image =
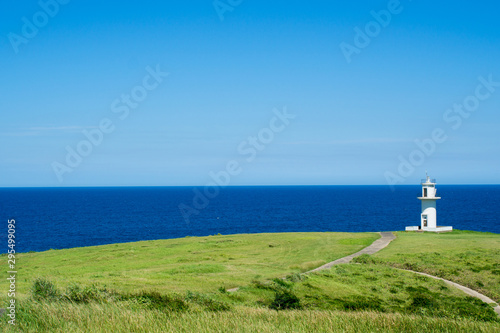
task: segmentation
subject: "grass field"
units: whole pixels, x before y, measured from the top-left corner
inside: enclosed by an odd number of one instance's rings
[[[321,272],[305,275],[301,273],[358,250],[372,243],[380,235],[372,233],[298,233],[216,236],[153,241],[21,254],[17,256],[18,282],[17,326],[8,325],[5,318],[0,321],[0,330],[7,332],[88,332],[129,332],[341,332],[345,331],[368,332],[496,332],[500,330],[500,321],[490,306],[448,286],[443,282],[393,268],[402,265],[421,265],[413,268],[436,274],[432,269],[440,266],[443,273],[459,268],[475,281],[484,281],[482,288],[494,294],[497,287],[494,271],[498,264],[499,235],[456,231],[448,234],[397,233],[398,238],[376,255],[360,257],[359,264],[343,264]],[[452,260],[460,253],[481,267],[487,266],[492,268],[479,270],[473,265],[462,266]],[[426,253],[438,256],[442,262],[430,260]],[[240,286],[238,292],[227,292],[226,288]],[[0,301],[5,305],[8,299],[2,294]],[[7,288],[6,282],[1,281],[0,286]],[[475,256],[481,252],[480,262]]]
[[[131,307],[127,304],[63,304],[52,303],[46,304],[32,303],[25,306],[19,316],[19,323],[17,327],[3,325],[3,332],[15,332],[32,333],[47,332],[54,333],[87,332],[103,333],[116,332],[138,333],[149,332],[257,332],[261,333],[292,332],[405,332],[409,333],[436,332],[468,333],[475,332],[497,332],[500,326],[496,323],[491,323],[459,318],[455,319],[428,317],[414,315],[392,314],[373,312],[308,311],[300,310],[278,311],[261,308],[242,307],[227,311],[214,312],[210,311],[167,312],[160,310],[144,310]]]
[[[495,301],[500,302],[500,235],[496,234],[456,230],[452,232],[439,234],[433,233],[396,232],[397,237],[388,247],[372,256],[376,261],[390,266],[423,272],[453,281],[485,294]]]
[[[19,295],[26,295],[34,277],[44,277],[63,287],[75,282],[85,284],[98,283],[122,291],[153,289],[161,292],[208,291],[215,291],[220,287],[230,288],[245,285],[255,278],[270,278],[279,277],[296,272],[303,272],[359,250],[369,245],[380,236],[375,233],[277,233],[273,234],[253,234],[221,236],[196,237],[128,243],[31,253],[16,254],[18,275],[17,288]],[[8,281],[3,279],[0,282],[0,290],[6,290]]]

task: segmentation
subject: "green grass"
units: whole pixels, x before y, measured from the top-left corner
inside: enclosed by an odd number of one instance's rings
[[[375,233],[277,233],[273,234],[250,234],[223,236],[195,237],[176,239],[149,241],[49,251],[37,253],[16,254],[17,282],[16,288],[19,296],[26,295],[34,278],[43,277],[55,283],[62,288],[72,283],[89,284],[93,283],[102,284],[121,291],[131,291],[145,289],[156,290],[160,292],[213,291],[220,287],[231,288],[249,284],[254,277],[267,279],[284,276],[296,272],[303,272],[357,251],[367,246],[380,236]],[[0,290],[7,290],[7,280],[0,279]],[[8,260],[2,260],[6,266]]]
[[[372,256],[377,262],[395,267],[423,272],[456,282],[486,295],[497,302],[500,302],[500,234],[454,230],[456,231],[438,234],[434,233],[396,232],[397,237],[389,246]]]
[[[445,272],[458,268],[467,269],[466,274],[484,282],[482,288],[491,293],[496,290],[494,269],[498,263],[499,235],[480,233],[455,232],[441,235],[432,234],[398,233],[398,239],[374,256],[362,256],[358,261],[364,264],[342,264],[320,272],[305,275],[301,273],[359,250],[380,237],[373,233],[297,233],[218,236],[142,242],[33,253],[18,254],[16,260],[18,272],[17,326],[7,325],[5,315],[0,321],[0,332],[88,332],[90,327],[93,332],[351,332],[496,332],[500,330],[500,320],[489,305],[470,297],[438,280],[395,269],[390,266],[419,265],[417,269],[431,273],[433,268],[438,267]],[[481,267],[488,265],[491,269],[479,269],[454,263],[453,257],[461,254],[465,245],[468,251],[464,260],[472,260]],[[240,286],[239,291],[230,293],[225,289]],[[5,305],[8,300],[5,295],[0,295],[0,302]],[[0,280],[0,285],[7,289],[6,283]],[[476,258],[475,253],[481,253],[481,258]]]
[[[291,275],[285,280],[277,279],[270,281],[255,280],[251,285],[241,288],[236,295],[230,294],[225,298],[219,298],[232,305],[243,305],[251,307],[262,307],[275,308],[276,296],[282,296],[284,290],[289,300],[292,296],[298,299],[298,303],[292,298],[293,303],[287,308],[300,308],[306,310],[369,311],[375,311],[387,313],[400,313],[411,315],[431,316],[442,318],[468,318],[475,320],[500,322],[498,316],[489,305],[469,296],[457,289],[448,286],[442,281],[381,265],[371,264],[367,265],[344,264],[334,266],[330,269],[307,275]]]
[[[345,331],[366,332],[497,332],[500,328],[499,322],[489,306],[460,295],[456,291],[444,288],[440,281],[420,279],[407,272],[393,270],[387,267],[352,265],[341,265],[329,271],[314,274],[309,277],[295,274],[284,280],[278,279],[262,282],[257,281],[237,293],[218,292],[210,293],[161,294],[157,292],[122,293],[92,286],[68,286],[64,292],[45,280],[39,279],[34,283],[31,297],[17,302],[16,326],[9,325],[3,319],[0,323],[1,332],[88,332],[90,328],[92,332],[239,332],[341,332]],[[294,297],[293,306],[287,310],[275,311],[276,295],[283,295],[285,291]],[[397,284],[403,293],[388,292],[377,295],[370,285],[379,285],[383,289],[384,283]],[[256,296],[258,300],[253,305]]]
[[[22,303],[18,315],[18,323],[16,327],[0,324],[4,332],[38,333],[43,332],[57,333],[80,332],[185,332],[261,332],[265,333],[286,332],[424,332],[498,332],[499,326],[495,323],[490,323],[461,318],[455,319],[417,316],[400,314],[369,312],[310,311],[300,310],[277,311],[263,308],[238,307],[230,311],[220,311],[216,312],[200,310],[177,312],[170,312],[158,309],[145,309],[125,303],[107,304],[94,303],[88,304],[44,303]]]

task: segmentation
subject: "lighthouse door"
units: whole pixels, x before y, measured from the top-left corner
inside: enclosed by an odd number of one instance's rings
[[[427,227],[427,221],[428,223],[427,219],[427,215],[422,215],[422,223],[423,227]]]

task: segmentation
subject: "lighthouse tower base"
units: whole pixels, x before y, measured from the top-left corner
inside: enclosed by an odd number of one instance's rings
[[[429,227],[411,226],[407,226],[405,229],[405,231],[420,231],[439,232],[448,232],[453,230],[454,229],[450,226],[445,226]]]

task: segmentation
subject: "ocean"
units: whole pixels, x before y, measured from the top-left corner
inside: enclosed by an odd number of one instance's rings
[[[16,219],[16,252],[40,251],[135,241],[221,234],[285,232],[340,231],[346,232],[389,231],[404,230],[405,226],[420,224],[420,202],[416,197],[421,195],[421,185],[399,186],[393,191],[387,186],[239,186],[220,189],[219,193],[212,188],[208,199],[204,194],[204,188],[178,187],[12,188],[0,188],[0,215],[4,222],[4,231],[0,236],[2,253],[7,252],[7,223],[9,219]],[[437,202],[437,213],[438,225],[450,225],[457,229],[500,233],[500,185],[437,185],[437,195],[443,198]]]

